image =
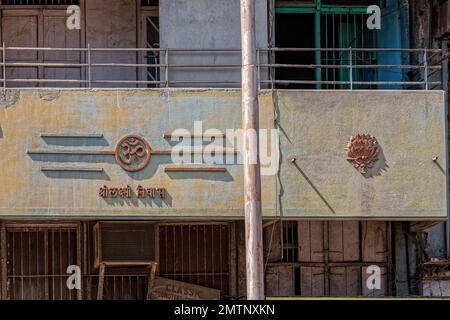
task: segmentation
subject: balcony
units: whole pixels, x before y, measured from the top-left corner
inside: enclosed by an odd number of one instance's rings
[[[239,149],[228,145],[241,125],[242,117],[240,87],[240,51],[235,49],[61,48],[31,48],[3,47],[2,83],[5,90],[0,97],[0,147],[4,152],[0,164],[5,191],[0,195],[0,217],[123,218],[161,218],[240,219],[243,213],[243,180]],[[442,77],[447,69],[446,52],[439,50],[407,49],[306,49],[272,48],[258,50],[260,129],[266,129],[262,183],[263,215],[268,219],[279,217],[290,219],[350,219],[421,221],[443,221],[447,215],[447,126]],[[345,150],[354,135],[374,136],[379,146],[379,154],[365,173],[358,170]],[[130,170],[118,157],[124,138],[138,135],[149,155]],[[181,164],[176,156],[178,145],[196,137],[206,138],[196,144],[203,149],[189,151],[190,161]],[[208,147],[218,144],[221,158],[212,163],[202,156]],[[179,128],[186,133],[181,139],[172,139]],[[209,129],[221,131],[217,139],[207,133]],[[298,63],[299,54],[308,58],[304,64]],[[273,162],[271,156],[278,153],[280,157]],[[203,129],[196,133],[199,120]],[[409,58],[418,64],[404,63]]]
[[[80,48],[5,47],[1,48],[3,58],[0,64],[2,71],[0,83],[4,88],[48,87],[55,88],[199,88],[240,88],[240,49],[182,49],[160,48]],[[383,90],[439,90],[443,88],[442,71],[446,69],[447,53],[439,49],[353,48],[259,48],[257,52],[260,89],[282,89]],[[406,61],[419,61],[413,65]]]

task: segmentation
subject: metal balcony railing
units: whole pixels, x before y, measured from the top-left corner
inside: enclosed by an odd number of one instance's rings
[[[240,49],[181,49],[159,48],[79,48],[13,47],[2,46],[1,51],[1,64],[2,74],[0,85],[4,88],[42,87],[61,88],[95,88],[110,87],[153,88],[192,87],[215,88],[240,88]],[[443,89],[447,81],[447,52],[439,49],[354,48],[258,48],[257,55],[260,88],[265,89],[344,89],[348,90],[367,89],[415,89],[430,90]]]

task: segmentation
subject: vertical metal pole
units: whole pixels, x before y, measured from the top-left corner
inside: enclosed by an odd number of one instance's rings
[[[320,52],[321,44],[321,0],[316,0],[315,21],[315,50],[316,48],[315,55],[315,62],[316,66],[320,65],[321,63],[321,50]],[[320,67],[316,67],[315,72],[315,77],[317,82],[316,85],[316,89],[321,89],[321,69]]]
[[[169,87],[169,51],[167,48],[165,51],[165,83],[166,87]]]
[[[3,64],[3,69],[2,67],[3,73],[3,86],[5,90],[6,88],[6,53],[5,42],[3,42],[2,52],[3,58],[2,56]]]
[[[274,90],[275,88],[276,75],[276,71],[274,67],[273,68],[272,63],[276,63],[276,58],[275,60],[276,52],[275,50],[271,50],[270,53],[270,57],[271,61],[270,64],[271,82],[271,89]]]
[[[424,78],[425,90],[428,90],[428,62],[427,51],[425,48],[424,51],[423,57],[424,63]]]
[[[351,46],[349,49],[349,74],[350,86],[350,90],[353,90],[353,66],[352,55],[353,51]]]
[[[258,91],[261,90],[261,70],[260,66],[261,62],[260,55],[260,51],[259,49],[255,49],[257,50],[257,79],[258,87]]]
[[[88,46],[88,85],[91,90],[92,87],[91,70],[91,48],[89,43]]]
[[[259,159],[259,115],[257,75],[257,69],[255,19],[255,0],[241,0],[241,35],[242,57],[242,100],[243,132],[244,188],[245,229],[246,239],[246,270],[247,300],[260,300],[264,299],[264,280],[263,257],[262,229],[261,198],[260,164]]]

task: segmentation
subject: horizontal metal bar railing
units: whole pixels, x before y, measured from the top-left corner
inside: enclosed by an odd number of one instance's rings
[[[3,43],[1,60],[2,76],[0,83],[5,88],[18,88],[33,85],[38,87],[51,85],[55,86],[91,88],[104,86],[151,87],[159,88],[170,87],[238,87],[240,83],[240,49],[229,48],[93,48],[89,46],[85,48],[21,47],[8,47]],[[385,88],[391,86],[395,89],[433,89],[442,87],[442,63],[448,59],[448,53],[438,49],[372,48],[348,48],[257,48],[259,78],[260,88],[275,88],[279,85],[297,87],[301,85],[313,85],[319,89],[356,89],[361,88],[370,89]],[[332,59],[328,59],[328,55],[318,63],[313,64],[301,63],[286,63],[278,59],[278,54],[297,54],[302,52],[321,56],[322,52],[335,53]],[[419,62],[412,64],[378,63],[376,56],[382,54],[403,54],[416,55]],[[45,62],[41,55],[29,61],[17,52],[36,52],[60,52],[69,54],[78,53],[78,57],[62,57]],[[79,69],[79,77],[54,78],[45,75],[44,68],[65,69]],[[21,68],[36,68],[36,77],[9,76],[12,69],[20,72]],[[316,79],[310,79],[302,73],[303,69],[316,69]],[[282,69],[292,70],[288,78],[279,75]],[[119,72],[109,78],[108,67]],[[398,74],[390,79],[384,79],[379,75],[388,75]],[[325,74],[325,79],[317,78],[317,74]],[[112,53],[106,57],[109,61],[105,61],[105,56],[100,54]],[[123,53],[133,53],[124,59]],[[372,53],[368,59],[363,53]],[[336,78],[335,70],[341,73]],[[153,59],[154,63],[150,63],[148,59]],[[334,79],[327,77],[332,74]],[[124,68],[131,71],[124,72]],[[201,76],[208,77],[201,80]]]

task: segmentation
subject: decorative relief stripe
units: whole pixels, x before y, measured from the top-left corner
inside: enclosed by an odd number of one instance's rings
[[[164,134],[163,137],[164,139],[179,138],[220,138],[224,138],[225,136],[224,132],[219,134],[206,134],[200,135],[188,134],[184,135],[182,134],[178,135],[168,134]]]
[[[41,171],[46,172],[102,172],[105,170],[102,168],[91,168],[71,167],[41,167]]]
[[[226,168],[217,167],[166,167],[165,170],[165,172],[226,172]]]
[[[27,150],[27,154],[37,154],[58,155],[115,155],[114,151],[110,151],[108,150],[104,151],[88,150],[75,150],[47,149],[35,149],[33,150]]]
[[[102,134],[60,134],[46,133],[42,133],[41,132],[40,137],[45,138],[95,138],[104,138],[104,135]]]

